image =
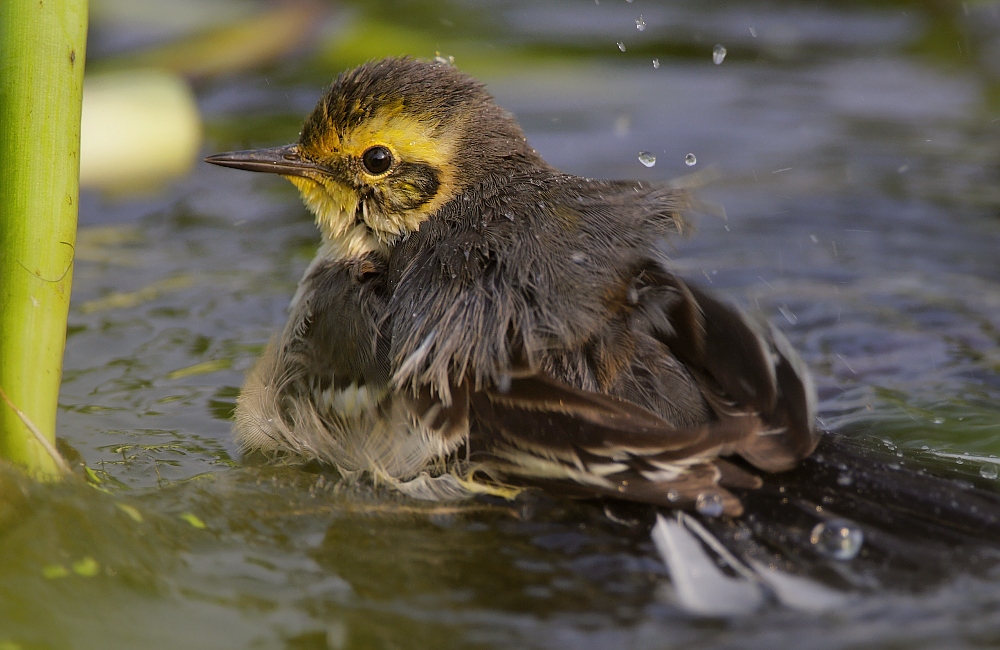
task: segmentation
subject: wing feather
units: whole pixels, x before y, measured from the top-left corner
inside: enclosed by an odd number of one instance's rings
[[[706,499],[714,499],[728,515],[743,511],[739,501],[723,487],[757,488],[762,480],[723,457],[737,454],[764,472],[787,470],[814,450],[819,437],[814,427],[815,392],[807,369],[784,337],[775,328],[755,322],[744,313],[685,283],[656,263],[650,263],[636,275],[635,306],[630,325],[633,337],[653,336],[661,347],[641,349],[669,356],[682,366],[708,406],[707,418],[695,424],[672,424],[669,410],[661,414],[653,410],[660,401],[651,401],[649,407],[602,392],[580,389],[536,370],[516,372],[498,385],[471,394],[474,458],[485,459],[503,478],[543,484],[581,495],[605,496],[675,507],[691,507]],[[636,357],[629,378],[643,377],[668,364]],[[670,401],[671,395],[657,395],[656,399]],[[627,390],[628,394],[644,394],[642,390]]]

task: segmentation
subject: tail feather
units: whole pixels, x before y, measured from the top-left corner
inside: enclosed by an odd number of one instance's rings
[[[749,560],[780,565],[797,574],[812,576],[828,584],[854,590],[896,588],[915,591],[930,587],[959,573],[977,572],[1000,564],[1000,492],[985,482],[974,482],[930,457],[906,461],[879,448],[880,443],[824,434],[815,453],[790,472],[765,476],[760,489],[732,489],[745,505],[745,515],[737,520],[706,519],[702,522],[734,552]],[[829,538],[841,529],[856,535],[857,552],[837,545],[851,540]]]

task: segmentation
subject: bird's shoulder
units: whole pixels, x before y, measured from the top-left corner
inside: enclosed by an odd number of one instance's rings
[[[339,382],[385,383],[388,379],[388,366],[381,349],[387,345],[379,328],[385,317],[387,298],[385,283],[385,261],[375,253],[350,258],[331,258],[321,253],[305,272],[291,306],[291,313],[282,338],[282,353],[288,364],[301,367],[303,377],[333,377]]]

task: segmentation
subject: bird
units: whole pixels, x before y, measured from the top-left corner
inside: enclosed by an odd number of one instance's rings
[[[216,154],[204,159],[214,165],[284,176],[296,187],[321,232],[321,244],[292,297],[287,323],[249,373],[236,403],[235,433],[242,451],[324,462],[346,478],[386,484],[411,497],[436,500],[459,499],[481,494],[509,498],[529,486],[576,498],[600,498],[731,517],[744,511],[733,490],[755,490],[765,474],[791,470],[814,451],[821,437],[815,424],[816,391],[807,367],[781,331],[671,272],[663,241],[686,230],[692,198],[669,182],[598,180],[563,173],[547,163],[530,145],[515,117],[496,103],[483,84],[446,61],[395,57],[368,62],[339,75],[306,119],[295,144]]]
[[[545,162],[529,144],[515,117],[497,104],[482,84],[447,61],[394,57],[366,63],[339,75],[306,119],[295,144],[209,155],[207,163],[283,176],[294,184],[319,227],[321,242],[290,303],[288,321],[247,375],[236,404],[234,430],[240,449],[276,460],[318,462],[336,468],[343,480],[388,485],[411,498],[442,501],[475,498],[512,500],[540,493],[603,504],[607,520],[649,533],[671,576],[677,602],[688,612],[711,616],[747,615],[769,601],[811,613],[843,606],[847,592],[928,588],[962,571],[991,572],[1000,533],[1000,494],[930,457],[902,460],[875,442],[824,432],[817,425],[817,392],[806,364],[780,330],[673,273],[663,242],[686,231],[694,199],[670,181],[595,180],[564,173]]]

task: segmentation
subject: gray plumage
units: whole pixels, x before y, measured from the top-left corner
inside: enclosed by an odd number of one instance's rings
[[[501,492],[506,485],[540,484],[582,495],[603,495],[673,506],[691,506],[701,498],[715,498],[730,515],[742,508],[723,486],[754,487],[760,480],[723,457],[737,454],[762,471],[788,470],[815,448],[814,391],[807,371],[783,336],[671,274],[659,249],[662,239],[680,230],[687,197],[664,184],[590,180],[553,170],[529,147],[513,117],[495,105],[479,83],[444,64],[388,59],[343,74],[307,121],[298,145],[262,152],[222,153],[210,162],[310,179],[294,179],[324,228],[325,243],[302,279],[287,325],[248,378],[238,403],[236,429],[243,448],[292,453],[337,465],[346,473],[366,472],[415,496],[448,498],[476,491]],[[376,120],[418,129],[431,145],[448,136],[454,143],[453,167],[432,162],[434,148],[384,144],[395,165],[384,175],[367,174],[351,135]],[[315,196],[332,182],[339,189]]]

